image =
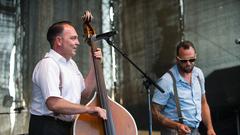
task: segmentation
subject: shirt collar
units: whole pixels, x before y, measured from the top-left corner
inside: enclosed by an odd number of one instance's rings
[[[182,76],[180,74],[178,70],[177,64],[175,64],[173,68],[173,71],[172,71],[176,79],[176,81],[181,81],[186,82]],[[198,76],[198,74],[195,67],[194,67],[192,71],[192,78],[195,78],[193,77]]]
[[[175,65],[174,65],[173,69],[173,73],[175,78],[177,82],[181,80],[184,81],[184,80],[181,76],[178,70],[177,64]]]
[[[65,59],[65,58],[54,50],[53,49],[49,49],[51,50],[47,53],[46,53],[45,57],[50,57],[54,59],[56,61],[65,62],[63,63],[68,63],[70,60]]]

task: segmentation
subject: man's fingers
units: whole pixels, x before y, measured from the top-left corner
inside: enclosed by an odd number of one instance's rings
[[[82,17],[83,21],[86,21],[90,22],[93,18],[93,17],[90,11],[86,10],[88,11],[85,11],[83,16]]]

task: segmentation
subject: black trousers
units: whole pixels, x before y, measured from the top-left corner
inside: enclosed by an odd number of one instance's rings
[[[71,135],[72,133],[72,128],[73,122],[66,122],[55,118],[50,116],[39,116],[33,115],[31,114],[29,126],[29,135]]]

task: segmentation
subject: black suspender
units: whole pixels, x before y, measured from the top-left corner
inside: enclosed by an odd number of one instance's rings
[[[44,57],[44,60],[46,58],[50,58],[53,60],[54,60],[54,62],[58,65],[60,73],[59,76],[59,80],[60,82],[59,83],[60,95],[62,95],[63,79],[62,74],[63,74],[61,70],[60,66],[55,59],[51,58],[51,57]]]
[[[59,76],[59,82],[60,80],[59,85],[60,95],[62,95],[62,89],[63,81],[62,72],[60,66],[55,59],[54,59],[50,57],[44,57],[44,60],[46,58],[50,58],[55,61],[56,64],[58,65],[60,73]],[[53,112],[54,117],[57,118],[55,117],[59,115],[59,113],[55,112]]]
[[[178,95],[176,83],[176,80],[172,72],[169,70],[168,72],[172,78],[173,82],[174,95],[176,106],[179,119],[179,122],[182,123],[183,123],[183,119],[181,109]],[[197,76],[199,84],[200,84],[201,90],[203,90],[203,89],[200,78],[201,77]]]
[[[176,106],[179,119],[179,122],[183,124],[183,119],[180,105],[179,100],[178,94],[177,90],[176,81],[175,77],[174,77],[172,72],[170,70],[167,72],[171,75],[173,82],[174,95]]]

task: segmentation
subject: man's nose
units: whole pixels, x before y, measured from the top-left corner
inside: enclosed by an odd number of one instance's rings
[[[186,63],[188,65],[192,65],[192,61],[191,63],[188,59]]]
[[[80,42],[77,38],[76,45],[80,45]]]

